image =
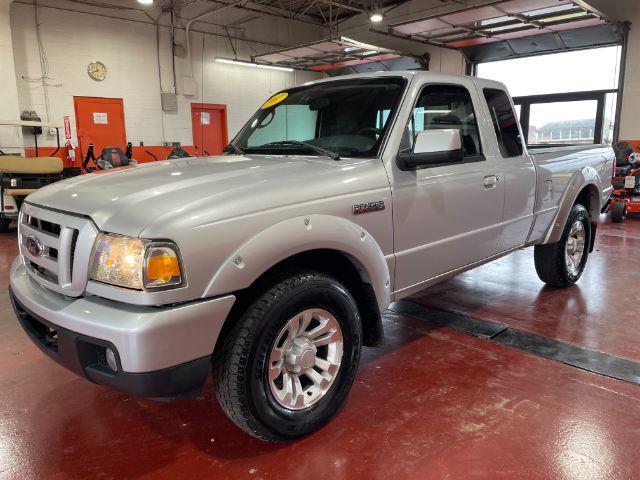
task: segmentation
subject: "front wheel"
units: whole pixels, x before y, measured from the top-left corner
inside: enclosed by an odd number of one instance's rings
[[[361,324],[355,300],[342,284],[330,276],[310,271],[293,274],[280,281],[257,298],[224,336],[216,349],[213,360],[213,373],[214,387],[220,404],[232,421],[248,433],[263,440],[272,441],[290,440],[313,432],[329,421],[343,404],[354,380],[359,361],[361,348]]]
[[[558,242],[552,244],[536,245],[534,249],[534,256],[536,272],[541,280],[549,285],[563,288],[568,287],[576,283],[583,273],[589,254],[591,235],[591,225],[588,212],[583,205],[577,204],[572,207],[561,238]]]

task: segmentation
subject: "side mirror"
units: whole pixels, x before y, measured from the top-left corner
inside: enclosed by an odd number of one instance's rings
[[[458,129],[441,129],[437,130],[427,130],[419,132],[416,136],[412,151],[403,151],[398,154],[397,159],[398,167],[402,170],[415,170],[421,168],[432,166],[438,166],[457,163],[464,161],[464,152],[462,144],[462,132]]]

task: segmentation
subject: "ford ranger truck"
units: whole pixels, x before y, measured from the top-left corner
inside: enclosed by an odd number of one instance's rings
[[[285,441],[310,433],[325,424],[344,403],[356,375],[363,346],[377,346],[384,340],[381,313],[393,302],[463,272],[527,246],[533,246],[537,274],[545,284],[568,288],[579,280],[593,247],[599,211],[610,195],[614,155],[609,146],[591,145],[544,148],[527,151],[510,96],[502,83],[467,77],[415,71],[365,74],[320,80],[282,91],[267,100],[220,155],[155,162],[128,169],[75,177],[38,190],[26,199],[19,216],[19,253],[10,271],[11,298],[18,319],[31,339],[52,359],[90,381],[131,394],[171,400],[199,392],[211,370],[216,396],[228,416],[244,431],[266,441]]]

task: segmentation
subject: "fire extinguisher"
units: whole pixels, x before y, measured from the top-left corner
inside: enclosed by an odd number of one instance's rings
[[[66,145],[65,143],[66,158],[69,163],[75,163],[75,149],[73,145],[70,140],[67,140]]]

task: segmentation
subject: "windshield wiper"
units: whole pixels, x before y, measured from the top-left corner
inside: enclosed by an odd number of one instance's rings
[[[232,142],[231,141],[223,150],[223,152],[228,153],[234,153],[238,155],[244,155],[244,150],[239,147]]]
[[[340,160],[340,157],[338,153],[306,142],[294,140],[284,140],[286,141],[271,142],[263,145],[258,148],[273,146],[285,146],[289,145],[293,146],[302,147],[333,159],[334,160]]]

